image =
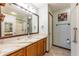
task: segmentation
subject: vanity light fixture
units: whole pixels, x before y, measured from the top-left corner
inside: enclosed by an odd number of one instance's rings
[[[28,10],[29,8],[31,7],[27,7],[28,9],[25,8],[24,7],[19,5],[20,4],[15,3],[11,3],[13,4],[25,10],[25,11],[30,14],[34,14],[37,15],[35,12]],[[27,12],[27,11],[28,11],[29,12]]]
[[[0,21],[3,21],[5,16],[5,14],[4,16],[1,12],[0,15]]]
[[[0,3],[0,6],[5,6],[5,3]]]
[[[0,22],[4,20],[5,15],[2,14],[1,11],[2,8],[1,7],[6,5],[4,4],[6,3],[0,3],[0,18]]]

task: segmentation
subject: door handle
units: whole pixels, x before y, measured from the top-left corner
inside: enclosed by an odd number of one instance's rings
[[[76,43],[77,43],[77,37],[76,39],[77,33],[77,28],[75,26],[74,31],[74,38],[73,42]]]

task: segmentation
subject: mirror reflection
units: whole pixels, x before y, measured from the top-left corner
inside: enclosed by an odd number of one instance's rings
[[[1,30],[2,28],[1,36],[8,36],[17,35],[26,34],[37,33],[38,31],[38,25],[39,27],[38,23],[39,19],[38,20],[38,15],[35,14],[31,12],[24,10],[23,8],[11,3],[7,3],[3,9],[2,8],[2,12],[5,16],[4,21],[2,21],[2,23],[1,28],[2,26]]]

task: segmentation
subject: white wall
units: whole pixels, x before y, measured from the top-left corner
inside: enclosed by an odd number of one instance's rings
[[[53,13],[53,44],[55,45],[61,46],[63,45],[59,44],[63,42],[59,40],[57,35],[58,33],[57,32],[57,28],[56,24],[69,23],[70,23],[70,8],[66,9],[65,9],[57,11]],[[65,13],[63,12],[67,12],[68,18],[67,16],[67,21],[59,22],[58,21],[58,14]],[[71,35],[71,33],[68,34]],[[66,45],[65,47],[67,47]],[[70,30],[69,29],[69,31],[70,31]]]
[[[39,8],[39,33],[43,33],[48,34],[48,4],[45,4],[45,5]]]
[[[48,4],[42,4],[44,5],[40,7],[39,10],[39,33],[46,34],[48,38]],[[49,49],[49,40],[47,40],[47,52]]]

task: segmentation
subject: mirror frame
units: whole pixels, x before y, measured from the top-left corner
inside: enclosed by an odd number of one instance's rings
[[[25,7],[19,6],[19,5],[15,3],[10,3],[13,4],[21,8],[21,9],[25,9],[23,10],[30,12],[28,13],[32,13],[32,14],[37,16],[38,18],[38,31],[33,33],[30,33],[30,35],[33,34],[38,34],[39,32],[39,15],[35,14],[37,13],[32,12],[27,9],[23,8]],[[1,32],[0,35],[0,39],[10,38],[15,37],[28,35],[29,34],[20,34],[16,35],[8,36],[1,37]],[[0,33],[1,31],[1,20],[0,22]],[[6,3],[5,2],[5,4],[6,4]]]

